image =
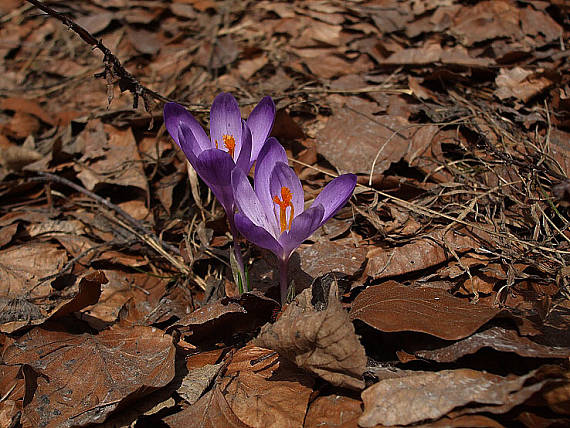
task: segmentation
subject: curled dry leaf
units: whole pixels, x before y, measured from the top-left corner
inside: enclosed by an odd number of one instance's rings
[[[433,350],[425,350],[414,352],[417,357],[431,360],[439,362],[452,362],[465,355],[472,354],[485,347],[489,347],[498,351],[505,352],[513,352],[523,357],[546,358],[570,358],[570,348],[566,347],[552,346],[543,345],[526,337],[519,336],[517,332],[513,330],[508,330],[501,327],[492,327],[492,328],[476,333],[460,341],[445,347]]]
[[[250,345],[235,352],[227,366],[225,375],[217,387],[224,392],[225,398],[233,412],[238,418],[248,426],[259,427],[302,427],[314,382],[312,377],[289,362],[279,357],[274,351]]]
[[[302,426],[309,400],[312,393],[313,379],[286,360],[281,360],[274,351],[254,346],[248,345],[226,359],[224,376],[204,395],[194,404],[183,411],[163,419],[170,427],[184,427],[196,425],[196,421],[201,421],[200,427],[263,427]]]
[[[483,411],[495,413],[505,413],[513,407],[527,400],[530,396],[544,387],[548,380],[525,385],[526,381],[533,376],[535,372],[519,377],[503,377],[488,373],[467,369],[458,369],[414,374],[404,377],[383,380],[363,391],[364,411],[358,422],[361,427],[371,427],[381,424],[386,426],[405,425],[426,420],[438,419],[454,409],[472,403],[468,413]]]
[[[237,298],[225,298],[211,303],[189,314],[170,328],[177,329],[184,336],[186,340],[194,344],[201,342],[219,342],[225,340],[230,340],[233,335],[240,332],[250,332],[271,319],[273,312],[280,306],[277,302],[264,296],[256,291],[243,294]]]
[[[256,345],[266,347],[275,350],[304,369],[315,374],[336,386],[358,389],[363,388],[364,383],[361,377],[365,369],[367,360],[364,350],[357,337],[353,326],[336,296],[338,289],[336,283],[332,284],[328,298],[328,304],[325,310],[317,311],[311,302],[312,296],[311,288],[304,290],[287,308],[275,324],[268,324],[263,327],[258,337],[253,341]]]
[[[193,404],[197,402],[204,392],[210,385],[219,372],[222,367],[223,363],[216,364],[207,364],[202,367],[189,371],[183,379],[180,386],[177,390],[178,394],[189,404]]]
[[[409,142],[411,134],[408,122],[399,117],[391,116],[371,117],[352,110],[342,109],[331,117],[326,125],[317,135],[318,142],[317,149],[327,160],[341,172],[346,172],[370,174],[376,156],[373,172],[379,174],[388,169],[392,163],[400,161],[409,149]]]
[[[12,332],[25,326],[34,325],[38,325],[49,319],[55,319],[82,309],[97,302],[101,294],[101,285],[107,283],[107,279],[102,271],[96,271],[94,272],[89,272],[80,279],[77,286],[67,288],[64,293],[60,294],[57,303],[54,305],[55,298],[49,295],[42,299],[36,299],[32,302],[23,297],[16,297],[12,298],[0,297],[0,323],[3,323],[0,329],[7,332]]]
[[[219,388],[214,388],[204,395],[193,405],[182,411],[166,417],[162,420],[171,428],[186,428],[197,422],[195,421],[200,421],[199,428],[216,428],[220,427],[235,428],[250,428],[248,424],[243,423],[232,411]]]
[[[501,69],[500,75],[496,77],[495,81],[497,88],[495,95],[502,100],[513,97],[524,102],[539,94],[554,83],[545,76],[539,76],[531,71],[518,67],[511,69]]]
[[[127,401],[146,394],[169,383],[174,375],[174,363],[175,349],[170,336],[157,329],[148,327],[135,327],[130,329],[110,329],[95,335],[85,334],[79,335],[36,328],[27,333],[5,351],[3,356],[4,364],[28,366],[37,374],[31,396],[24,407],[23,416],[26,426],[55,426],[66,427],[103,422],[108,414]]]
[[[500,310],[480,305],[473,305],[464,300],[452,296],[444,290],[428,288],[416,288],[404,286],[394,281],[390,281],[381,285],[369,287],[357,296],[350,311],[351,320],[359,320],[383,332],[412,331],[426,333],[447,340],[458,340],[470,335],[498,314]]]
[[[453,231],[436,230],[428,235],[423,236],[405,245],[391,249],[375,248],[368,252],[368,262],[365,273],[375,279],[386,278],[425,269],[440,264],[453,257],[450,248],[457,254],[461,254],[478,247],[477,240],[469,236]]]
[[[362,402],[353,398],[339,395],[329,395],[327,396],[320,396],[311,403],[305,419],[305,426],[310,427],[320,426],[333,427],[354,427],[362,413]]]

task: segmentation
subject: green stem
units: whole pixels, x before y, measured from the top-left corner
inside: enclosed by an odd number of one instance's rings
[[[249,286],[246,282],[245,272],[243,259],[242,255],[241,248],[237,240],[239,235],[233,219],[231,216],[229,217],[230,231],[231,231],[234,243],[234,252],[237,264],[238,264],[239,273],[241,277],[243,286],[245,291],[249,291]]]
[[[288,260],[279,259],[280,286],[281,302],[283,307],[285,305],[288,293]]]

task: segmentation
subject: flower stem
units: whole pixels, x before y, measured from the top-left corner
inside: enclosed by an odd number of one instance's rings
[[[236,227],[232,217],[230,215],[228,218],[232,235],[234,242],[234,253],[238,267],[244,289],[244,291],[249,291],[249,284],[246,284],[246,281],[244,265],[240,244],[239,244],[237,239],[239,235]]]
[[[281,301],[283,307],[286,302],[288,294],[288,260],[279,259],[279,265],[280,283],[280,287]]]

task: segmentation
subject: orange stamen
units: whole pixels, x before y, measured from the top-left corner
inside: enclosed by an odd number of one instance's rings
[[[294,215],[294,208],[292,202],[292,193],[289,188],[285,187],[281,187],[281,199],[276,195],[272,198],[275,204],[279,205],[280,209],[280,228],[282,233],[286,230],[290,230],[292,222]],[[290,207],[290,215],[288,225],[286,219],[286,211],[287,207]]]
[[[232,158],[234,158],[235,146],[236,143],[234,137],[231,135],[224,135],[222,136],[224,143],[225,147],[227,148],[229,153]]]
[[[215,140],[215,145],[216,149],[220,148],[218,146],[218,142],[219,141]]]

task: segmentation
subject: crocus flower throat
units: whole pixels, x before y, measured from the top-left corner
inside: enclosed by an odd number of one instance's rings
[[[282,234],[286,230],[290,230],[291,228],[292,221],[294,217],[294,207],[292,203],[292,193],[289,188],[284,186],[285,187],[281,187],[281,200],[277,194],[273,198],[273,202],[278,205],[280,209],[280,213],[279,217],[280,221],[280,230]],[[288,225],[286,219],[286,211],[287,207],[290,207],[290,213]]]
[[[223,142],[224,142],[224,146],[228,149],[228,152],[232,158],[233,159],[234,159],[235,147],[236,144],[235,139],[232,135],[227,135],[227,134],[222,136]],[[219,141],[215,140],[215,145],[216,149],[219,149],[218,142]]]

